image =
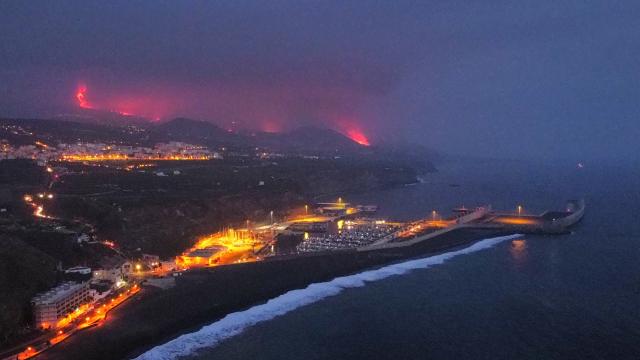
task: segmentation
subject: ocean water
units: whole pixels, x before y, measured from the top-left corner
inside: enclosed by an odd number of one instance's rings
[[[447,164],[421,184],[349,197],[352,202],[380,204],[380,215],[405,220],[427,216],[434,210],[445,213],[455,206],[488,204],[501,209],[515,209],[518,204],[533,213],[549,208],[563,208],[567,199],[585,197],[588,214],[572,234],[560,236],[521,236],[491,239],[443,254],[404,262],[337,279],[284,295],[267,303],[227,317],[196,332],[179,337],[144,354],[140,358],[238,359],[640,359],[640,167],[610,164],[587,164],[580,170],[574,163],[550,164],[496,161]]]

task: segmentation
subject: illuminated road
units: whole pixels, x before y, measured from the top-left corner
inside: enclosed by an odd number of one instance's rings
[[[44,213],[44,200],[52,200],[54,197],[54,195],[50,193],[38,193],[35,198],[32,195],[26,194],[23,198],[26,204],[32,207],[34,210],[33,214],[35,217],[49,219],[55,219],[55,218]],[[40,199],[40,202],[36,202],[36,199]]]
[[[84,308],[80,308],[75,312],[66,318],[59,320],[57,329],[47,338],[43,339],[41,343],[27,347],[25,350],[15,355],[15,359],[29,359],[64,341],[79,331],[95,326],[105,321],[108,312],[125,302],[141,290],[136,283],[131,288],[116,295],[104,299],[90,306],[88,305]]]

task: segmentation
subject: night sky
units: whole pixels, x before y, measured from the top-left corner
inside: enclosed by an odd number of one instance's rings
[[[84,87],[85,106],[163,120],[183,116],[254,129],[280,131],[307,124],[331,127],[343,132],[355,129],[363,132],[375,143],[383,140],[416,142],[447,153],[497,157],[568,158],[580,161],[597,157],[637,158],[640,150],[640,1],[567,1],[551,0],[521,1],[332,1],[5,1],[0,1],[0,117],[42,117],[78,111],[77,91]]]

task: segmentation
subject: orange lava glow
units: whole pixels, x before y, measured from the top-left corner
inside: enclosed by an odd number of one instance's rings
[[[262,122],[261,127],[262,131],[270,133],[277,133],[282,132],[283,129],[281,123],[280,123],[276,121],[269,120],[267,120]]]
[[[107,108],[90,103],[87,97],[87,92],[88,90],[86,84],[80,84],[77,89],[75,96],[78,103],[79,107],[85,109],[100,110],[112,112],[124,116],[136,116],[133,112],[122,110],[119,109],[122,107],[118,106],[117,109],[106,107]]]
[[[360,131],[356,129],[351,129],[347,130],[346,135],[351,139],[357,143],[364,146],[369,146],[371,145],[367,137]]]
[[[91,109],[93,108],[90,104],[86,97],[86,95],[87,89],[85,85],[79,85],[76,94],[76,98],[80,107],[86,109]]]

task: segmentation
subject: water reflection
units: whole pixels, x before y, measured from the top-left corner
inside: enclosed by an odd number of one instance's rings
[[[510,250],[511,256],[515,264],[519,266],[523,265],[526,261],[528,256],[527,245],[526,240],[522,239],[516,239],[511,242],[511,246]]]

